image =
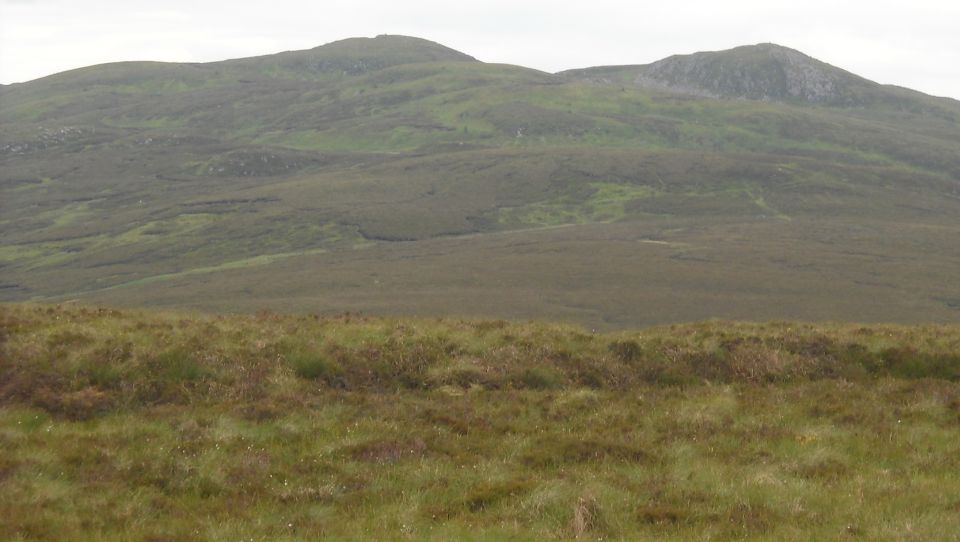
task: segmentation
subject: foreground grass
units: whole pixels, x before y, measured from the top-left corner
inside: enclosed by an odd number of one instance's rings
[[[442,320],[289,317],[270,314],[233,317],[17,305],[0,307],[0,536],[12,540],[377,539],[491,540],[594,539],[952,539],[960,529],[960,387],[960,327],[705,323],[602,336],[560,325]]]

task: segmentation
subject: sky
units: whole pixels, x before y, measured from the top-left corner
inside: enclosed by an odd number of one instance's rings
[[[265,2],[182,0],[0,0],[0,83],[20,82],[78,67],[123,60],[203,62],[309,48],[348,37],[402,34],[436,41],[487,62],[511,63],[550,72],[586,66],[648,63],[673,54],[725,49],[740,45],[774,41],[878,82],[899,85],[940,96],[960,97],[960,1],[812,0],[781,2],[773,0],[677,0],[650,2],[639,0],[548,0],[273,0]]]

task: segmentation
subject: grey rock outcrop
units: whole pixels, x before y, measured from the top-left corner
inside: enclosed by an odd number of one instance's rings
[[[737,97],[760,100],[775,100],[792,99],[821,103],[851,102],[855,97],[851,87],[873,84],[866,80],[819,61],[792,49],[772,44],[763,44],[736,48],[728,51],[674,56],[642,67],[634,80],[636,85],[683,91],[694,94],[718,97]]]
[[[878,84],[815,59],[798,51],[774,44],[757,44],[722,51],[677,55],[646,65],[598,67],[564,72],[567,77],[584,78],[600,82],[626,84],[652,89],[705,97],[776,101],[797,101],[829,105],[858,105],[870,100]]]

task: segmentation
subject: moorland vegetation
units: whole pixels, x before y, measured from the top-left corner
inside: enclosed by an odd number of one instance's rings
[[[601,333],[565,324],[448,319],[261,314],[227,315],[30,304],[0,305],[0,537],[12,540],[290,540],[313,539],[523,540],[854,539],[947,539],[960,528],[960,445],[955,437],[960,423],[960,330],[955,326],[710,322]]]

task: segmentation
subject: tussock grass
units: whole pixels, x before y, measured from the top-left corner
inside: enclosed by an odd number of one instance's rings
[[[448,386],[459,388],[555,390],[569,388],[628,390],[643,384],[751,383],[758,384],[829,379],[852,381],[881,377],[960,380],[960,328],[953,326],[901,326],[830,324],[713,322],[646,329],[642,331],[601,334],[562,324],[489,322],[453,319],[375,318],[346,314],[337,317],[283,316],[265,311],[251,317],[127,311],[91,307],[6,305],[0,314],[6,360],[2,368],[4,400],[40,404],[52,411],[76,408],[97,412],[107,403],[124,406],[230,400],[299,394],[326,388],[360,391],[427,390]]]
[[[960,447],[959,327],[710,322],[599,335],[568,325],[438,319],[288,316],[269,313],[229,316],[72,306],[2,305],[0,317],[0,540],[208,540],[417,539],[433,540],[654,539],[940,539],[960,529]]]

